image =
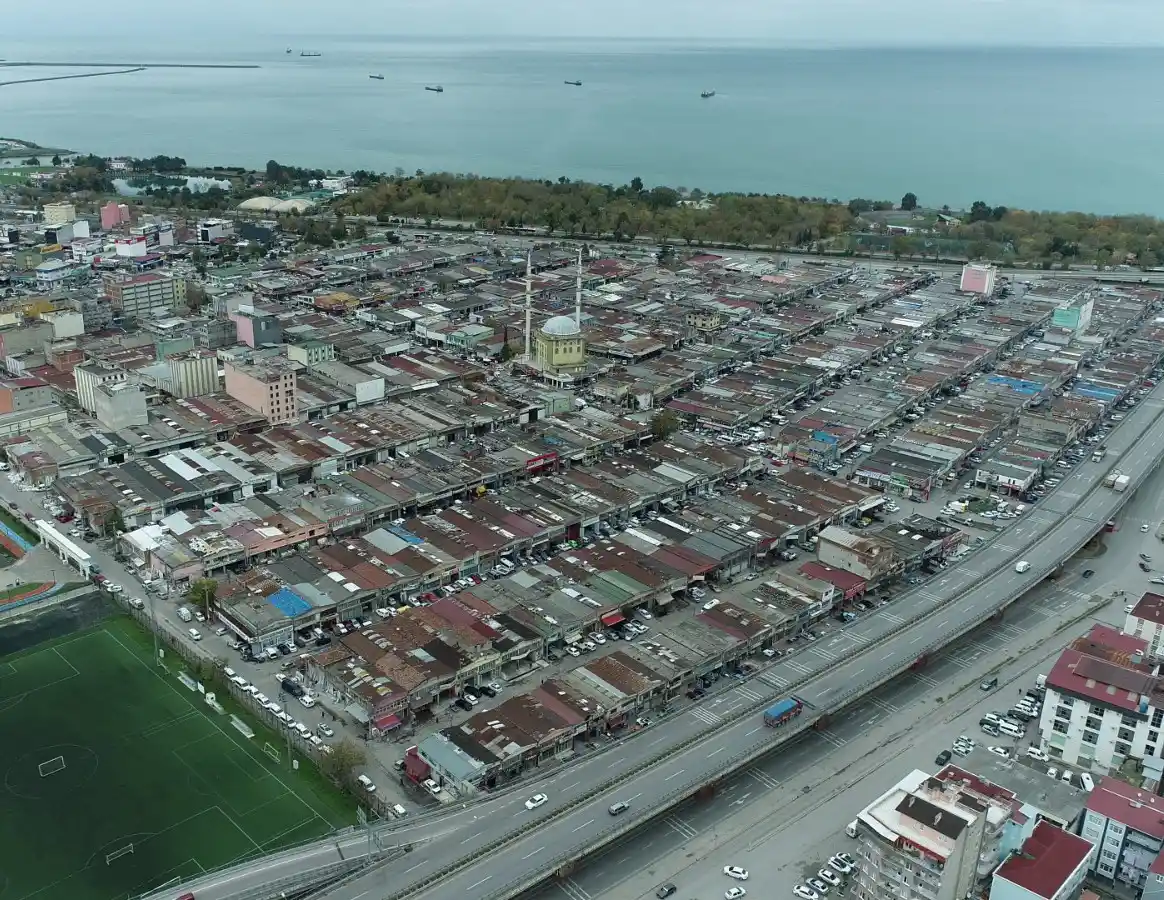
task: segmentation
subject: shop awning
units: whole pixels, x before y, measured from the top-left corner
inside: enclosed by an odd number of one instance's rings
[[[601,618],[602,623],[607,626],[613,626],[625,621],[625,618],[621,612],[616,611],[603,615]]]
[[[374,722],[375,728],[381,731],[386,731],[391,730],[397,727],[401,724],[400,718],[394,714],[389,714],[377,718]]]

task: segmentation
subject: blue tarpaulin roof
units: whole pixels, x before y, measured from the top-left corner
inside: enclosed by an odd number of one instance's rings
[[[286,617],[292,618],[311,611],[311,605],[296,593],[287,588],[281,588],[280,590],[268,596],[267,601]]]

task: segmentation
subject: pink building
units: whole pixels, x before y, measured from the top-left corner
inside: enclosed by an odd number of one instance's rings
[[[249,307],[240,307],[239,311],[229,316],[236,325],[237,340],[250,348],[258,348],[264,345],[282,343],[282,330],[278,319],[273,315],[260,313]]]
[[[994,293],[997,274],[997,268],[989,265],[966,264],[961,272],[960,291],[990,296]]]
[[[229,395],[265,417],[271,425],[296,423],[298,419],[296,395],[297,385],[295,366],[287,359],[275,359],[248,363],[238,363],[226,362],[225,367],[225,388]]]
[[[122,224],[129,223],[131,219],[128,205],[111,201],[101,207],[100,214],[101,228],[107,231],[115,228]]]

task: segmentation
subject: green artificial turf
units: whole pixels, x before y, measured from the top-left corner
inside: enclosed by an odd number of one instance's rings
[[[227,715],[218,714],[176,677],[181,661],[167,653],[164,670],[152,661],[152,641],[130,618],[114,617],[95,627],[0,659],[0,853],[0,900],[113,900],[135,896],[175,878],[186,878],[240,859],[316,837],[355,822],[354,804],[330,788],[305,759],[293,772],[283,750],[283,741],[253,721],[248,723],[256,735],[249,740],[231,725],[229,714],[241,711],[219,690]],[[65,767],[54,774],[40,775],[40,764],[61,756]],[[279,763],[263,752],[267,744],[278,749]]]

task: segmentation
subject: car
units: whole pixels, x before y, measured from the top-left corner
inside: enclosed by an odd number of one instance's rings
[[[1046,772],[1046,775],[1050,778],[1054,780],[1058,780],[1059,770],[1054,767],[1049,767]]]
[[[428,791],[434,795],[441,793],[442,789],[433,779],[425,779],[422,784]]]
[[[588,636],[590,640],[597,644],[601,645],[606,643],[606,636],[598,632],[591,632]]]
[[[480,687],[478,689],[485,697],[493,698],[497,696],[497,691],[492,686],[487,684]]]
[[[1151,583],[1158,584],[1164,584],[1164,576],[1153,576],[1150,580]]]
[[[820,895],[810,888],[805,885],[798,885],[794,887],[793,891],[796,896],[802,900],[821,900]]]
[[[1084,569],[1080,575],[1084,578],[1088,578],[1092,577],[1096,572],[1092,569]]]
[[[935,760],[935,765],[942,766],[950,762],[952,755],[950,750],[942,750],[937,756]]]
[[[829,860],[829,864],[832,869],[842,874],[848,874],[854,870],[852,866],[838,855],[834,855]]]
[[[747,870],[741,867],[728,865],[723,868],[723,874],[737,880],[748,880],[749,874]]]
[[[454,702],[457,707],[467,712],[471,712],[474,707],[465,697],[458,697]]]
[[[1042,762],[1047,762],[1049,758],[1048,754],[1040,748],[1032,746],[1027,748],[1026,753],[1026,757]]]
[[[1138,564],[1140,569],[1145,572],[1152,572],[1151,568],[1145,561],[1140,561]]]
[[[1145,523],[1140,526],[1141,533],[1146,533],[1150,530],[1150,526]]]
[[[829,891],[829,885],[815,877],[806,878],[806,884],[822,896],[826,895]]]
[[[636,718],[635,723],[638,727],[643,728],[649,727],[651,725],[651,721],[645,717]]]
[[[670,897],[676,893],[677,888],[673,883],[668,883],[660,886],[656,891],[655,896],[661,900]]]
[[[538,808],[545,804],[548,800],[548,795],[541,793],[539,793],[534,795],[525,801],[525,808],[528,810],[533,810]]]
[[[1146,562],[1151,562],[1151,556],[1145,553],[1139,553],[1140,558]]]
[[[725,900],[738,900],[738,898],[744,897],[747,893],[745,889],[738,886],[736,886],[729,889],[725,892]]]
[[[848,852],[837,852],[836,857],[848,864],[851,868],[855,869],[857,865],[856,861]]]
[[[596,649],[596,645],[592,642],[588,640],[582,642],[578,645],[583,652],[590,652]]]
[[[1001,757],[1006,758],[1010,758],[1010,753],[1009,749],[999,746],[988,746],[987,751]]]
[[[826,868],[822,868],[817,874],[820,879],[834,887],[841,885],[841,879],[833,872]]]
[[[568,645],[565,649],[567,654],[573,657],[581,657],[581,651],[576,647],[572,645]]]
[[[701,606],[704,611],[710,611],[716,607],[720,604],[720,599],[714,598]]]
[[[324,723],[319,723],[316,728],[317,732],[324,737],[334,737],[335,732],[330,726]]]
[[[612,804],[608,809],[608,813],[613,816],[619,815],[630,808],[630,803],[623,801]]]
[[[998,687],[999,680],[996,676],[983,681],[979,686],[981,691],[990,691]]]

